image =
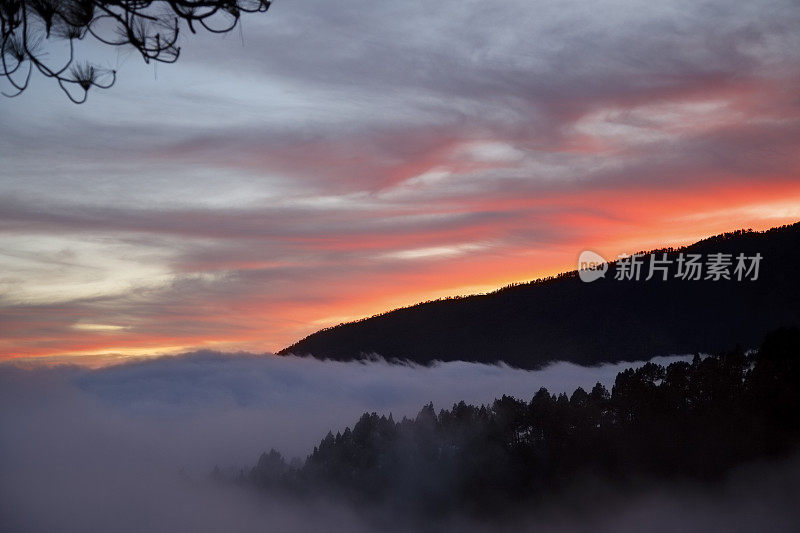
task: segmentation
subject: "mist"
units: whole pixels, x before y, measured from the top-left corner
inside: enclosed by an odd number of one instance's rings
[[[542,386],[553,392],[572,392],[578,385],[588,389],[598,381],[610,388],[618,371],[634,365],[626,363],[586,368],[561,362],[537,371],[461,362],[442,363],[427,367],[389,364],[382,360],[346,363],[303,358],[202,352],[182,356],[151,359],[95,370],[71,366],[22,368],[10,365],[0,365],[0,531],[370,531],[372,522],[347,505],[326,501],[295,501],[264,495],[239,487],[216,486],[207,479],[213,466],[240,468],[253,465],[260,453],[273,447],[289,458],[304,458],[326,433],[350,427],[363,412],[392,413],[396,419],[415,415],[422,405],[432,401],[438,410],[461,400],[474,404],[487,403],[505,393],[527,400]],[[605,512],[592,505],[582,511],[609,529],[635,529],[644,520],[669,520],[671,530],[677,510],[695,530],[724,516],[746,515],[780,528],[780,518],[793,509],[781,501],[798,492],[800,468],[795,460],[787,466],[765,465],[758,472],[737,473],[718,494],[692,493],[690,488],[643,495],[634,503],[603,495]],[[555,509],[547,516],[527,517],[512,529],[580,530],[584,522]],[[660,365],[688,357],[657,358]],[[748,523],[744,516],[731,521],[732,526]],[[479,524],[458,524],[461,529],[480,528]]]

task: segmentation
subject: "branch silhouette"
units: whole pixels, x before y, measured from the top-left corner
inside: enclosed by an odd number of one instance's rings
[[[0,27],[2,38],[0,45],[0,77],[5,77],[11,86],[11,91],[1,93],[8,97],[16,97],[27,89],[34,71],[55,80],[70,100],[79,104],[85,102],[89,91],[93,87],[104,89],[111,87],[116,82],[116,71],[89,62],[76,57],[76,43],[90,36],[106,45],[115,47],[132,46],[141,54],[145,62],[174,63],[180,55],[180,48],[177,43],[181,27],[184,23],[193,34],[200,28],[213,33],[227,33],[236,27],[243,13],[267,12],[271,4],[271,0],[0,0]],[[65,46],[66,58],[53,61],[48,57],[56,46]]]

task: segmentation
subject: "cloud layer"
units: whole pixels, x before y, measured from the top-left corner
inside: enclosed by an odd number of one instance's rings
[[[288,456],[304,456],[329,430],[340,431],[366,410],[412,416],[428,400],[442,407],[462,399],[474,403],[486,402],[506,392],[527,399],[542,385],[557,393],[600,381],[609,386],[621,364],[589,368],[560,363],[536,372],[466,363],[448,363],[429,368],[391,365],[382,362],[342,363],[287,357],[200,353],[90,370],[78,367],[0,367],[0,529],[17,532],[60,531],[233,531],[371,531],[373,526],[363,513],[330,501],[310,499],[298,502],[210,484],[206,477],[213,465],[240,467],[254,464],[259,453],[274,446]],[[637,531],[646,520],[649,529],[699,531],[721,521],[743,531],[768,525],[775,531],[789,531],[797,518],[789,503],[798,490],[796,462],[752,467],[736,474],[721,490],[709,494],[691,487],[669,488],[631,500],[605,493],[577,495],[570,509],[553,509],[509,526],[510,530],[581,531],[590,521],[598,531]],[[483,531],[482,525],[444,523],[446,530]]]

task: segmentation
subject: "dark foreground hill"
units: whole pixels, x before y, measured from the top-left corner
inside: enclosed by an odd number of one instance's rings
[[[395,524],[400,520],[418,520],[423,523],[450,515],[496,519],[546,504],[559,504],[575,513],[585,503],[601,506],[609,493],[637,493],[648,488],[665,488],[670,482],[694,489],[719,485],[734,467],[782,457],[796,453],[800,437],[800,328],[772,331],[757,352],[746,354],[740,350],[663,366],[651,363],[619,373],[610,392],[599,383],[590,389],[577,388],[571,396],[540,390],[529,400],[504,396],[487,406],[472,406],[461,402],[437,414],[429,403],[415,419],[399,421],[366,412],[352,428],[324,438],[304,463],[289,467],[276,451],[263,454],[255,467],[238,475],[239,482],[306,498],[317,493],[353,501],[358,510],[388,509],[381,516]],[[673,530],[660,522],[664,514],[643,517],[632,530]],[[788,501],[797,501],[796,483],[783,486],[768,498],[782,497],[784,490]],[[744,531],[779,530],[766,524],[720,528]],[[784,531],[798,531],[796,504],[792,524],[784,524]],[[695,523],[692,530],[701,531],[709,526]]]
[[[739,231],[712,237],[684,248],[656,250],[642,256],[641,279],[615,279],[623,266],[617,261],[610,264],[606,276],[590,283],[581,282],[576,270],[551,278],[500,289],[494,293],[426,302],[362,320],[322,330],[279,352],[339,360],[360,359],[374,354],[426,364],[435,360],[460,360],[492,363],[500,361],[524,368],[535,368],[556,359],[588,365],[605,362],[642,360],[657,355],[684,353],[714,353],[737,344],[746,348],[756,346],[765,333],[777,327],[800,325],[800,223],[763,232]],[[677,278],[679,254],[701,254],[702,271],[700,281]],[[730,254],[731,265],[726,269],[731,279],[707,279],[713,254]],[[652,256],[662,260],[664,252],[669,262],[666,282],[661,271],[646,281]],[[744,254],[747,268],[752,266],[751,256],[761,255],[757,280],[752,272],[736,272],[738,254]]]

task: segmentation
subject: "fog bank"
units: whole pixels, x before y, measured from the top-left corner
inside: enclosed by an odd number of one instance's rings
[[[578,386],[589,388],[598,381],[610,387],[617,372],[631,364],[610,365],[588,368],[561,363],[536,371],[458,362],[427,367],[391,365],[381,361],[362,363],[331,362],[305,358],[199,353],[176,357],[155,359],[96,370],[74,367],[32,368],[0,367],[0,530],[7,531],[339,531],[366,531],[371,528],[353,510],[323,502],[282,502],[238,488],[213,486],[205,479],[212,466],[251,466],[262,451],[274,447],[288,457],[304,457],[325,434],[353,424],[362,412],[392,413],[396,419],[414,414],[430,400],[437,407],[450,407],[454,402],[486,403],[505,393],[528,400],[541,386],[555,392],[571,392]],[[742,513],[782,515],[771,508],[782,501],[767,494],[797,494],[798,476],[786,478],[786,472],[800,473],[795,463],[791,467],[769,470],[785,486],[779,492],[742,490],[748,485],[737,482],[718,501],[708,496],[646,495],[633,508],[626,504],[609,516],[596,518],[612,529],[636,529],[644,519],[672,520],[677,510],[706,524],[721,512],[735,516]],[[542,527],[580,529],[580,523],[559,515],[532,520]],[[773,484],[760,474],[747,479]],[[728,504],[734,500],[747,500],[749,507]],[[664,364],[683,357],[658,359]],[[749,523],[741,516],[734,524]]]

